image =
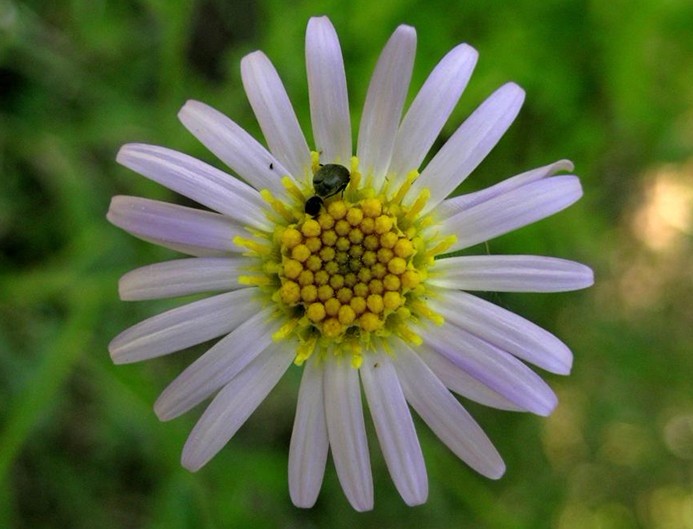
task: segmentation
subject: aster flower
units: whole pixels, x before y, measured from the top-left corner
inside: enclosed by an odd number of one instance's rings
[[[140,300],[215,293],[141,322],[117,336],[108,347],[115,363],[128,363],[162,356],[216,338],[223,337],[166,387],[154,406],[160,420],[172,420],[213,396],[183,448],[182,466],[196,472],[221,450],[292,365],[303,368],[289,456],[289,487],[292,501],[300,507],[312,507],[318,495],[330,449],[341,485],[352,507],[361,511],[373,508],[373,487],[361,395],[362,386],[388,470],[403,500],[410,506],[426,502],[428,490],[426,470],[409,405],[450,449],[476,471],[495,480],[504,473],[504,463],[492,443],[451,392],[495,408],[548,415],[557,404],[553,391],[526,363],[560,375],[569,373],[573,355],[561,341],[536,325],[467,291],[567,291],[592,285],[592,270],[575,262],[542,256],[448,255],[557,213],[583,194],[577,176],[553,174],[573,169],[565,159],[518,175],[482,191],[446,199],[492,149],[518,114],[525,92],[512,82],[497,89],[460,127],[419,173],[421,164],[464,90],[477,60],[477,51],[464,43],[452,49],[435,68],[402,118],[415,55],[416,35],[413,27],[398,26],[380,56],[368,89],[354,157],[347,88],[339,42],[332,24],[324,17],[309,20],[305,49],[314,144],[310,150],[277,72],[263,52],[250,53],[241,62],[243,84],[266,141],[267,149],[231,120],[203,103],[188,101],[178,115],[185,127],[232,170],[240,179],[186,155],[162,147],[139,144],[124,145],[116,158],[121,164],[208,208],[203,210],[136,197],[114,196],[107,219],[135,236],[191,256],[139,268],[122,277],[119,287],[122,300]],[[306,214],[306,202],[313,197],[316,210]]]

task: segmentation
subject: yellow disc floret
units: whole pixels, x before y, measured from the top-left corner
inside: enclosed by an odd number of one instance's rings
[[[280,298],[284,304],[304,315],[311,329],[329,339],[355,338],[358,342],[364,335],[386,329],[388,318],[405,304],[408,292],[419,284],[412,259],[415,254],[414,243],[398,226],[398,221],[381,199],[369,197],[352,204],[340,198],[331,201],[316,218],[308,216],[284,229],[279,238],[282,261],[279,276],[281,281]]]

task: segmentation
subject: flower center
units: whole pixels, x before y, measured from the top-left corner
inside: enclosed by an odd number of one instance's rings
[[[261,193],[273,211],[268,213],[276,227],[273,233],[252,232],[257,238],[236,237],[233,242],[249,251],[245,255],[258,257],[257,264],[249,267],[249,274],[238,279],[243,284],[258,286],[277,306],[277,313],[285,322],[274,335],[274,339],[296,338],[298,342],[295,364],[301,364],[314,353],[350,356],[353,367],[361,365],[363,352],[380,347],[387,349],[389,341],[381,339],[394,334],[413,344],[421,344],[421,339],[412,329],[412,323],[422,318],[441,324],[443,318],[427,307],[426,298],[431,294],[425,287],[427,270],[437,256],[450,247],[455,238],[441,236],[435,229],[425,234],[432,219],[420,215],[428,196],[425,191],[408,207],[401,202],[418,173],[412,172],[400,187],[389,192],[385,188],[378,192],[369,186],[362,186],[357,158],[352,158],[349,184],[341,193],[321,201],[318,212],[305,213],[305,204],[315,191],[309,186],[303,191],[289,178],[282,180],[291,198],[288,203],[277,199],[266,190]],[[318,154],[314,153],[313,175],[319,169]]]
[[[282,268],[279,274],[281,281],[279,296],[284,304],[295,309],[299,316],[304,315],[313,327],[327,338],[338,339],[348,334],[372,333],[385,328],[388,318],[405,304],[407,293],[419,285],[421,276],[411,261],[416,251],[413,241],[398,228],[397,220],[378,198],[368,198],[352,205],[342,200],[334,200],[315,218],[308,217],[299,223],[288,226],[281,235]]]

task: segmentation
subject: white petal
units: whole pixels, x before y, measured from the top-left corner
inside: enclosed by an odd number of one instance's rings
[[[273,308],[269,308],[259,311],[255,302],[238,308],[248,319],[189,366],[165,389],[155,403],[154,410],[160,420],[170,420],[186,412],[204,400],[232,379],[272,343],[272,335],[274,327],[269,320]]]
[[[241,270],[249,264],[246,257],[201,257],[168,261],[145,266],[134,270],[121,277],[119,284],[119,293],[122,300],[129,301],[175,297],[204,292],[233,290],[239,288],[238,277]]]
[[[402,24],[396,30],[389,40],[379,58],[369,85],[359,130],[357,152],[362,172],[368,183],[372,175],[374,186],[378,189],[383,182],[391,159],[396,135],[411,78],[416,46],[416,34],[414,28]]]
[[[593,284],[593,274],[591,269],[579,263],[558,258],[522,255],[480,255],[478,256],[464,256],[439,259],[431,270],[428,282],[435,285],[453,289],[510,292],[556,292],[576,290],[588,287]]]
[[[460,291],[445,297],[436,310],[440,309],[442,315],[457,326],[502,349],[547,371],[559,374],[569,374],[572,363],[572,353],[564,343],[547,331],[520,316],[475,296]]]
[[[436,218],[442,221],[463,210],[491,199],[495,197],[532,182],[551,176],[560,171],[573,171],[574,167],[572,163],[568,160],[560,160],[551,164],[530,170],[506,179],[499,183],[487,188],[474,192],[458,196],[452,197],[443,201],[435,210]]]
[[[271,231],[271,226],[268,222],[265,213],[267,206],[257,191],[235,178],[213,167],[187,155],[162,147],[140,144],[129,144],[122,147],[117,156],[117,162],[160,184],[209,208],[224,214],[242,225],[247,225],[267,231]]]
[[[401,342],[398,351],[395,365],[406,399],[439,438],[461,459],[479,473],[493,479],[499,478],[505,472],[505,465],[494,446],[477,423],[410,347]]]
[[[373,353],[366,357],[360,369],[364,390],[376,431],[388,469],[397,489],[407,505],[420,505],[426,501],[428,493],[427,474],[421,449],[407,404],[395,370],[388,356],[381,353]]]
[[[242,81],[248,98],[271,151],[281,163],[295,178],[302,181],[309,170],[311,163],[309,150],[295,113],[282,83],[275,69],[267,57],[259,50],[244,57],[241,62]]]
[[[421,214],[432,210],[450,194],[479,164],[495,146],[517,116],[524,99],[524,91],[518,86],[512,83],[508,83],[497,90],[476,109],[472,114],[457,130],[425,168],[408,193],[407,200],[411,204],[423,189],[429,189],[430,197]]]
[[[273,345],[252,362],[222,389],[210,404],[191,432],[182,452],[182,465],[189,470],[197,471],[211,459],[227,443],[272,390],[291,364],[294,357],[294,351],[282,343]]]
[[[329,446],[325,414],[323,383],[323,370],[314,357],[306,361],[299,391],[296,413],[289,451],[289,490],[292,501],[297,507],[310,508],[315,504],[323,479]]]
[[[419,346],[417,352],[431,370],[443,383],[447,388],[456,393],[486,406],[511,411],[526,411],[490,388],[469,374],[444,356],[434,350]]]
[[[244,229],[223,215],[148,199],[126,196],[116,196],[112,198],[107,218],[111,223],[139,238],[171,249],[192,255],[222,255],[239,250],[231,243],[235,236],[248,236]]]
[[[578,178],[571,175],[562,175],[548,178],[527,184],[460,212],[441,223],[443,231],[453,234],[458,238],[449,251],[459,250],[488,240],[546,218],[566,208],[577,201],[582,195],[582,189]]]
[[[341,49],[335,29],[327,17],[314,17],[309,20],[306,36],[306,61],[312,126],[316,150],[321,153],[320,159],[324,163],[338,163],[349,167],[352,151],[352,140],[346,79]]]
[[[237,310],[239,306],[247,306],[257,289],[247,288],[242,290],[218,295],[181,306],[152,317],[137,324],[124,331],[114,338],[109,345],[109,351],[115,364],[129,363],[153,358],[172,353],[217,337],[232,331],[248,316],[241,310]]]
[[[482,383],[523,409],[539,415],[546,416],[552,412],[557,403],[557,398],[551,389],[541,378],[518,359],[468,332],[447,323],[441,328],[430,329],[422,333],[425,343]]]
[[[436,139],[458,101],[470,78],[478,57],[476,50],[466,44],[461,44],[451,50],[437,65],[424,84],[404,117],[397,133],[392,160],[388,173],[394,175],[395,183],[402,182],[407,173],[420,167],[421,163]]]
[[[373,506],[373,486],[359,383],[358,371],[352,367],[348,361],[334,358],[327,358],[324,363],[324,393],[326,417],[329,441],[338,478],[347,498],[354,509],[361,512],[371,510]]]
[[[271,153],[248,133],[228,117],[214,109],[200,102],[190,100],[183,106],[178,115],[181,122],[199,141],[242,178],[257,190],[267,189],[276,195],[285,196],[285,190],[281,182],[281,178],[290,174]]]

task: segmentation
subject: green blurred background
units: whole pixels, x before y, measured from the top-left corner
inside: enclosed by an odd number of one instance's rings
[[[281,3],[277,0],[199,1],[133,0],[0,1],[0,528],[428,527],[432,528],[693,529],[693,291],[691,237],[693,218],[693,4],[688,0],[542,1],[353,0]],[[286,465],[299,373],[294,368],[221,454],[196,475],[179,467],[180,449],[200,410],[163,425],[150,409],[159,391],[205,347],[142,364],[113,367],[107,352],[108,341],[125,327],[173,305],[169,302],[123,303],[117,299],[117,278],[134,267],[173,257],[172,253],[140,242],[106,223],[104,216],[112,194],[131,194],[181,202],[180,198],[114,163],[119,145],[133,140],[165,145],[222,166],[177,122],[176,113],[187,98],[205,100],[261,138],[240,83],[239,59],[258,47],[273,58],[306,131],[310,135],[303,47],[306,21],[317,13],[331,16],[344,50],[354,120],[358,117],[372,68],[385,41],[400,22],[417,27],[419,40],[411,98],[439,58],[458,42],[467,41],[481,52],[475,75],[443,134],[448,137],[469,112],[504,81],[514,80],[527,90],[527,102],[514,126],[461,190],[476,190],[521,171],[565,157],[574,160],[586,197],[564,213],[493,241],[479,252],[548,254],[579,260],[594,267],[598,283],[590,291],[562,294],[492,295],[491,299],[534,320],[568,342],[576,356],[571,377],[546,376],[561,398],[559,407],[549,419],[468,406],[506,458],[508,471],[497,483],[475,475],[419,424],[430,480],[429,503],[408,509],[394,490],[373,436],[371,443],[377,504],[373,513],[354,514],[342,494],[331,462],[315,509],[294,509],[287,494]]]

